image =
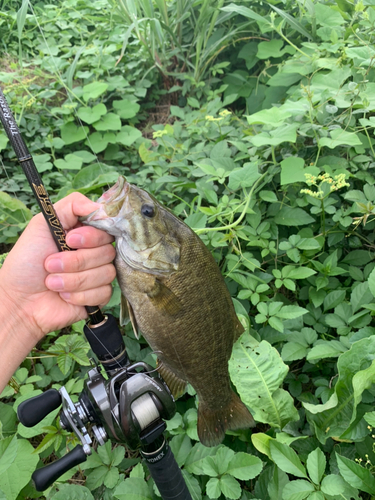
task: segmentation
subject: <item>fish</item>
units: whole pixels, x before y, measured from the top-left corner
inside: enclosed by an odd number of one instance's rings
[[[119,284],[122,292],[120,319],[121,324],[130,319],[137,337],[142,334],[157,356],[157,369],[176,399],[184,393],[187,383],[191,384],[198,396],[198,412],[197,429],[199,440],[206,446],[211,447],[222,443],[227,430],[245,429],[256,425],[249,410],[232,389],[228,369],[228,363],[234,342],[240,337],[244,329],[235,312],[232,300],[218,265],[205,245],[192,229],[146,191],[126,181],[121,175],[116,184],[102,195],[97,201],[101,206],[89,215],[81,218],[83,224],[93,226],[114,236],[116,243],[115,265]]]

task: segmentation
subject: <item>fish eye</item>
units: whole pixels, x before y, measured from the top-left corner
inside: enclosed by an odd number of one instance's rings
[[[149,204],[143,204],[141,208],[141,214],[146,217],[150,218],[154,217],[155,213],[154,206],[153,206]]]

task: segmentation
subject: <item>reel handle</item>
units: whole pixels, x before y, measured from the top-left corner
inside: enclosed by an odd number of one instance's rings
[[[38,423],[51,412],[56,409],[61,405],[62,401],[60,393],[55,389],[49,389],[49,390],[41,394],[22,402],[18,407],[17,412],[18,418],[23,425],[27,427],[32,427]]]
[[[87,456],[81,445],[77,445],[75,448],[62,458],[50,464],[35,471],[32,476],[36,491],[44,491],[50,486],[62,475],[70,469],[75,466],[86,461]]]

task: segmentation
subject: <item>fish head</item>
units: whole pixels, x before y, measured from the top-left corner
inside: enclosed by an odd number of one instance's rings
[[[114,236],[116,240],[116,250],[121,257],[131,268],[162,275],[177,271],[180,259],[180,246],[179,242],[168,224],[168,211],[153,197],[145,191],[127,182],[125,178],[120,176],[116,184],[102,195],[96,202],[102,204],[98,209],[86,216],[79,218],[83,224],[92,226],[102,230]]]

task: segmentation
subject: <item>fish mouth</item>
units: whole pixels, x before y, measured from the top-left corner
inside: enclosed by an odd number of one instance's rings
[[[112,217],[116,217],[119,213],[130,189],[130,185],[123,176],[119,176],[117,182],[96,201],[102,205],[98,209],[85,216],[79,217],[79,221],[84,224],[100,228],[98,224],[99,221],[107,220]]]

